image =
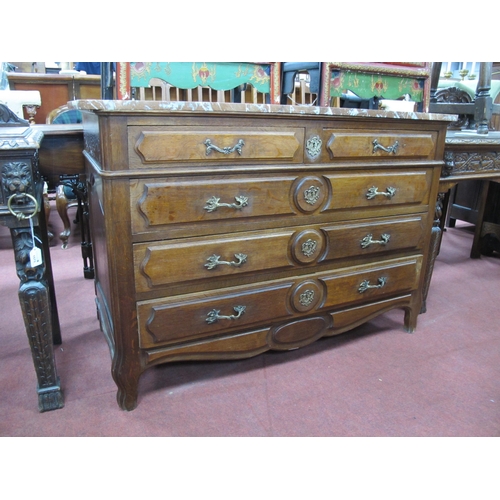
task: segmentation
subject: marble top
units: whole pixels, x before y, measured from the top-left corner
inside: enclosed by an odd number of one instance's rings
[[[460,131],[448,130],[446,138],[446,144],[453,145],[451,144],[476,145],[500,145],[500,131],[489,131],[488,134],[479,134],[474,130],[466,130]]]
[[[67,107],[83,111],[124,112],[145,112],[200,113],[238,113],[259,114],[263,113],[276,114],[322,116],[380,118],[422,120],[433,120],[453,122],[457,119],[457,115],[434,113],[425,113],[402,111],[392,111],[310,106],[300,105],[287,105],[240,103],[196,102],[168,101],[113,100],[80,100],[69,102]]]

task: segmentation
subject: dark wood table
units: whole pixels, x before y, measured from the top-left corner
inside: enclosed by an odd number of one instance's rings
[[[445,164],[442,170],[439,186],[439,191],[431,240],[431,257],[426,274],[426,284],[424,290],[424,300],[422,312],[426,311],[426,299],[432,275],[435,260],[438,255],[444,228],[450,189],[462,182],[469,180],[500,181],[500,132],[494,131],[487,134],[479,134],[473,131],[448,130],[446,138],[444,158]],[[479,202],[477,221],[471,253],[471,258],[478,258],[480,254],[480,241],[482,224],[489,182],[484,182]]]
[[[37,377],[38,408],[42,412],[64,407],[64,398],[56,368],[53,345],[62,343],[50,255],[49,244],[43,197],[43,176],[56,181],[60,174],[80,175],[83,171],[83,134],[81,125],[36,125],[30,127],[28,123],[11,115],[9,109],[4,106],[1,110],[0,131],[0,223],[10,228],[13,245],[17,274],[20,280],[19,298]],[[33,249],[33,241],[40,252],[40,260],[30,254]]]
[[[440,183],[440,193],[444,200],[443,213],[440,224],[442,230],[444,226],[444,221],[446,214],[446,195],[450,189],[461,182],[469,180],[500,181],[500,131],[491,131],[486,135],[478,134],[473,131],[462,132],[458,131],[448,131],[445,150],[445,164]],[[489,182],[483,182],[479,199],[477,220],[471,254],[471,258],[480,258],[480,242],[482,226],[487,197]]]
[[[60,175],[83,175],[85,170],[84,163],[84,159],[82,154],[83,148],[83,124],[47,124],[45,125],[32,125],[32,128],[41,132],[43,136],[39,152],[39,167],[41,175],[54,183],[58,182]]]

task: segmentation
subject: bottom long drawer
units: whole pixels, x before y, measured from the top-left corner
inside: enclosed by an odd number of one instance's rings
[[[422,262],[422,255],[412,257],[388,260],[380,263],[302,276],[298,279],[285,279],[248,286],[236,287],[209,292],[139,302],[137,307],[140,341],[140,347],[144,349],[158,348],[163,345],[213,336],[296,317],[349,304],[369,302],[387,296],[417,290]]]

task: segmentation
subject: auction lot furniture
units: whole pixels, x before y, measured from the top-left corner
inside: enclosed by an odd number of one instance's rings
[[[322,337],[345,332],[392,308],[403,308],[405,330],[414,332],[420,311],[447,127],[452,116],[295,106],[135,101],[77,101],[69,104],[82,112],[93,246],[95,250],[96,301],[101,325],[112,354],[112,373],[118,388],[117,400],[122,409],[133,410],[137,403],[139,377],[144,370],[156,364],[184,360],[231,359],[253,356],[270,349],[287,350],[304,346]]]

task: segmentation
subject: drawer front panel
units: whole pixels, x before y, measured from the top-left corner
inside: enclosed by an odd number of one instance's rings
[[[141,127],[129,127],[129,152],[132,160],[138,157],[140,164],[133,162],[134,166],[146,166],[156,163],[184,162],[231,163],[246,163],[256,161],[303,162],[303,152],[302,148],[304,133],[304,129],[277,129],[262,127],[255,129],[209,129],[198,127],[188,127],[184,129],[160,128],[145,129]]]
[[[138,293],[177,283],[199,280],[206,280],[212,285],[217,278],[247,275],[262,271],[298,268],[336,259],[360,256],[405,249],[421,249],[423,245],[426,216],[417,215],[413,216],[360,222],[355,224],[339,224],[331,226],[321,226],[299,227],[278,231],[264,231],[243,233],[237,236],[222,235],[215,238],[190,238],[170,242],[144,243],[134,245],[135,280]]]
[[[330,160],[343,159],[361,159],[365,160],[369,159],[378,161],[385,159],[392,161],[399,158],[434,159],[437,137],[437,132],[421,133],[379,132],[354,133],[350,130],[325,130],[326,147]]]
[[[225,176],[218,178],[200,178],[196,179],[178,178],[169,180],[155,179],[131,181],[132,228],[134,233],[149,231],[161,226],[177,224],[253,218],[318,214],[340,209],[429,204],[429,190],[432,179],[432,169],[419,169],[408,172],[402,171],[360,171],[355,175],[348,173],[317,175],[304,174],[300,175],[248,177]]]
[[[275,215],[294,215],[289,200],[289,188],[295,177],[287,176],[277,176],[265,178],[241,178],[235,177],[215,179],[187,179],[167,181],[153,180],[132,182],[131,187],[132,221],[133,231],[137,232],[164,225],[191,222],[213,221]]]
[[[376,254],[388,251],[409,249],[422,250],[425,239],[425,229],[427,225],[427,214],[412,217],[400,218],[395,218],[391,220],[364,222],[332,226],[322,228],[328,242],[325,260],[335,259],[353,256]]]
[[[269,284],[233,288],[219,291],[151,301],[139,302],[137,307],[141,348],[148,349],[171,343],[207,337],[288,319],[349,303],[365,303],[386,296],[416,289],[421,266],[421,256],[410,259],[398,259],[375,265],[344,269],[339,271],[305,276],[298,280],[280,280]]]
[[[355,176],[351,174],[327,175],[326,178],[330,184],[332,189],[331,197],[327,207],[328,210],[382,206],[393,206],[411,204],[420,204],[427,205],[429,201],[429,194],[432,181],[432,169],[403,172],[379,172],[365,173]]]

